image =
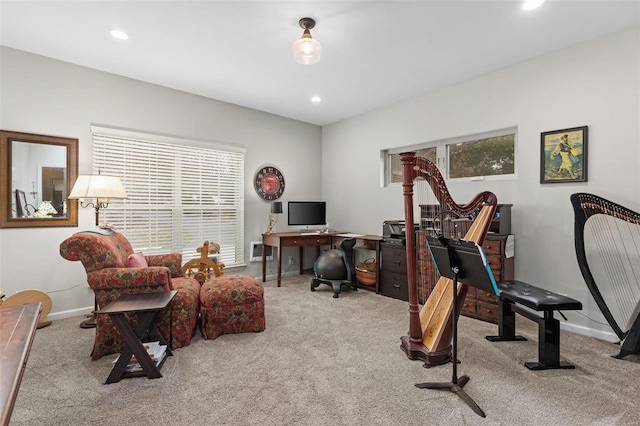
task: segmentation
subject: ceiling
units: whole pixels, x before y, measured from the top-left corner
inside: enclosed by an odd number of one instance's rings
[[[522,0],[397,1],[184,1],[14,1],[0,0],[0,44],[17,49],[318,125],[333,123],[410,97],[477,76],[575,44],[640,25],[640,4],[637,0],[613,1],[548,0],[539,9],[529,12],[522,11]],[[293,61],[291,44],[303,34],[297,22],[306,15],[318,21],[311,34],[322,44],[322,59],[315,65],[301,65]],[[108,33],[113,28],[125,30],[131,37],[126,41],[115,40]],[[321,96],[322,103],[311,103],[311,96]]]

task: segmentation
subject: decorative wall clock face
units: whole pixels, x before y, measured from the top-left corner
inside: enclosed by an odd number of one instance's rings
[[[254,187],[258,196],[265,200],[276,200],[283,194],[285,186],[285,180],[280,170],[274,166],[264,166],[259,168],[256,172],[254,180]]]

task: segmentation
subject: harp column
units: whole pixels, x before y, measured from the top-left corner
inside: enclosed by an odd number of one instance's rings
[[[403,168],[403,190],[405,218],[405,229],[413,231],[406,231],[406,255],[409,307],[409,334],[401,337],[401,348],[410,360],[419,359],[423,361],[427,360],[429,352],[423,343],[423,338],[419,315],[420,309],[418,300],[417,277],[415,254],[410,248],[415,246],[414,218],[413,209],[413,180],[415,175],[416,157],[414,152],[400,153],[400,157]]]

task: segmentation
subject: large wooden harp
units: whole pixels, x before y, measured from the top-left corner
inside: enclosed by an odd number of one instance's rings
[[[412,152],[400,154],[403,170],[403,189],[405,216],[408,290],[409,302],[409,335],[401,337],[401,348],[409,359],[423,360],[425,368],[443,364],[451,361],[453,313],[452,305],[453,293],[451,288],[454,284],[450,278],[438,277],[421,310],[419,304],[419,289],[423,274],[429,274],[434,267],[427,268],[416,264],[416,257],[423,259],[428,257],[431,264],[425,237],[427,232],[451,238],[460,238],[482,244],[495,212],[497,199],[493,193],[486,191],[475,196],[469,203],[462,205],[455,203],[451,197],[441,174],[434,163],[425,158],[418,157]],[[414,227],[414,182],[425,180],[433,194],[438,205],[420,205],[421,216],[420,225],[415,232],[410,232]],[[457,298],[457,312],[460,312],[469,287],[458,281]],[[426,219],[438,226],[422,226]],[[467,221],[467,227],[460,224]]]
[[[575,227],[574,234],[576,255],[580,270],[588,288],[605,318],[622,343],[620,353],[613,357],[618,358],[640,353],[640,214],[622,206],[595,195],[586,193],[575,193],[570,196],[575,216]]]

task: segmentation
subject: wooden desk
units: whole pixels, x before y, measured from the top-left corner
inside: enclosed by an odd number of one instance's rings
[[[125,346],[106,381],[105,384],[118,382],[122,377],[133,377],[145,375],[149,378],[158,378],[162,377],[159,371],[164,359],[157,367],[147,353],[142,343],[143,340],[158,341],[163,345],[167,344],[154,323],[159,311],[168,305],[177,292],[176,290],[168,292],[133,294],[124,295],[94,313],[99,314],[108,314],[125,341]],[[132,355],[135,355],[143,371],[139,372],[127,373],[126,368]],[[134,328],[128,321],[125,315],[127,313],[138,313],[138,321]],[[167,347],[165,356],[171,356],[173,352]]]
[[[299,232],[288,232],[267,234],[263,234],[262,249],[262,281],[266,282],[266,246],[276,247],[275,254],[278,266],[277,273],[277,286],[281,287],[282,260],[281,249],[284,247],[299,247],[299,273],[303,275],[303,251],[304,247],[317,247],[318,257],[320,253],[320,246],[328,246],[332,248],[338,248],[341,241],[347,237],[344,232],[333,231],[328,233],[306,234]],[[365,249],[376,250],[375,260],[379,270],[380,264],[380,243],[383,237],[372,235],[360,235],[356,237],[356,244],[354,249],[360,248]],[[375,291],[379,293],[379,279],[380,275],[378,270],[376,277]]]
[[[0,309],[0,425],[8,425],[33,341],[42,305],[40,302]]]

